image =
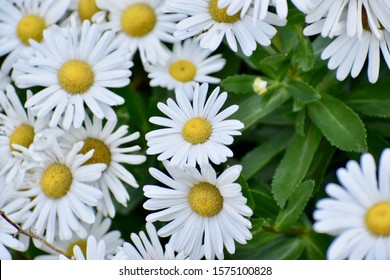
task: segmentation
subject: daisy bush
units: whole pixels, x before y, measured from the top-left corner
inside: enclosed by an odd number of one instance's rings
[[[390,259],[390,5],[388,1],[367,0],[64,0],[0,0],[0,259],[145,260],[302,259]]]

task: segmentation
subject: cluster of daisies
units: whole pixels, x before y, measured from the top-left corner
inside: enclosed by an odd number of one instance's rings
[[[322,51],[321,59],[329,59],[328,64],[329,69],[337,69],[336,75],[339,80],[343,80],[349,75],[357,78],[367,60],[368,68],[367,72],[369,81],[374,84],[378,79],[380,67],[381,53],[386,63],[388,68],[390,68],[390,55],[389,51],[390,47],[390,5],[388,1],[365,0],[292,0],[297,7],[306,14],[306,21],[308,24],[304,31],[305,35],[310,36],[320,34],[324,37],[332,38],[332,42]]]
[[[221,55],[212,53],[222,41],[222,37],[210,45],[204,46],[207,39],[193,38],[197,31],[187,32],[189,15],[194,10],[182,1],[139,0],[105,1],[81,0],[5,0],[0,9],[0,54],[3,58],[0,80],[0,147],[2,156],[0,160],[1,196],[1,209],[15,224],[43,238],[59,250],[54,251],[33,238],[33,245],[49,253],[39,259],[71,257],[77,259],[199,259],[224,258],[224,249],[233,254],[235,250],[235,242],[244,243],[251,238],[249,217],[253,214],[241,192],[241,186],[235,182],[240,175],[241,165],[232,166],[218,175],[213,166],[227,161],[234,154],[227,146],[233,143],[233,136],[239,135],[243,125],[240,121],[228,119],[239,107],[235,105],[222,109],[227,98],[227,92],[220,93],[218,87],[209,95],[209,83],[219,83],[219,79],[209,75],[222,69],[226,62]],[[176,101],[170,98],[166,104],[159,103],[158,107],[167,117],[151,117],[151,123],[164,127],[150,132],[146,136],[149,155],[158,155],[169,175],[150,167],[150,174],[164,186],[146,185],[143,189],[148,200],[144,203],[144,208],[153,212],[146,217],[146,233],[131,234],[132,243],[123,241],[119,231],[110,231],[111,220],[116,215],[115,202],[126,207],[130,199],[126,186],[139,187],[129,165],[142,164],[147,158],[139,152],[141,147],[132,143],[140,137],[140,132],[129,133],[129,126],[119,125],[114,106],[122,105],[126,100],[111,89],[129,86],[134,55],[139,55],[143,67],[150,79],[150,85],[163,87],[173,91]],[[238,17],[227,15],[227,8],[220,8],[218,1],[199,1],[199,9],[210,12],[208,22],[215,22],[215,29],[209,35],[224,29],[232,50],[238,51],[235,35],[226,29],[230,24],[238,30],[250,30],[253,23],[245,19],[243,28],[237,21],[250,16],[251,8]],[[25,236],[12,237],[18,230],[2,218],[0,222],[0,259],[12,258],[7,248],[23,251],[28,249],[29,241]],[[248,55],[256,48],[256,42],[268,44],[277,30],[259,14],[261,24],[267,27],[264,33],[254,32],[254,42],[236,36],[243,51]],[[166,224],[157,231],[154,225],[155,220]],[[283,24],[274,14],[269,22]],[[159,237],[169,237],[164,249]]]
[[[237,105],[225,106],[228,95],[219,88],[209,89],[210,84],[218,84],[220,79],[212,75],[225,68],[226,60],[215,52],[224,40],[231,51],[250,57],[258,45],[269,46],[279,27],[287,23],[288,4],[285,0],[4,0],[0,6],[0,56],[2,60],[0,71],[0,208],[14,224],[43,238],[59,250],[49,249],[34,238],[33,245],[49,253],[36,258],[43,259],[216,259],[223,259],[225,250],[234,255],[236,242],[243,244],[252,238],[250,217],[252,213],[237,181],[243,167],[234,165],[221,172],[222,166],[234,154],[229,147],[242,128],[244,123],[230,118],[238,109]],[[343,187],[332,184],[326,190],[332,198],[321,200],[315,213],[317,231],[338,235],[329,252],[329,258],[390,258],[387,248],[389,243],[390,191],[388,172],[390,152],[385,150],[381,160],[378,188],[374,159],[369,155],[363,155],[361,169],[355,161],[337,173]],[[350,73],[354,77],[359,74],[367,57],[369,78],[372,83],[378,79],[380,51],[390,67],[389,40],[389,3],[371,0],[292,0],[294,4],[307,15],[305,34],[336,38],[323,52],[322,57],[329,60],[329,69],[338,68],[337,77],[342,80]],[[128,243],[123,240],[119,231],[110,231],[112,219],[116,216],[116,202],[126,207],[130,200],[127,187],[139,187],[137,180],[130,170],[132,165],[143,164],[146,159],[135,142],[141,136],[139,132],[130,132],[128,125],[119,125],[115,107],[125,103],[125,99],[112,89],[129,86],[136,55],[152,87],[161,87],[171,91],[172,97],[157,105],[163,116],[150,117],[150,122],[158,128],[145,134],[148,155],[157,156],[167,173],[150,167],[150,175],[159,183],[142,187],[146,200],[142,207],[152,212],[146,216],[145,232],[132,233]],[[32,244],[25,235],[14,237],[18,229],[0,217],[0,259],[11,259],[9,248],[24,252]]]

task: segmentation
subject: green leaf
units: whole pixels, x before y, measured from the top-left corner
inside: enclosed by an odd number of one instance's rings
[[[276,219],[274,227],[277,231],[283,231],[287,229],[296,222],[306,206],[306,205],[310,198],[314,188],[315,182],[311,180],[299,183],[294,192],[292,193],[285,206],[279,213]]]
[[[235,259],[240,259],[273,260],[296,260],[301,256],[305,249],[305,244],[301,238],[297,237],[282,237],[258,248],[248,249],[246,251],[244,247],[242,250],[236,252],[234,256]]]
[[[390,122],[386,121],[382,121],[385,119],[369,119],[364,121],[367,127],[373,130],[378,133],[383,137],[388,138],[390,138]]]
[[[358,113],[369,116],[386,118],[390,118],[390,97],[389,93],[390,87],[390,79],[386,79],[385,81],[382,81],[377,84],[371,85],[351,92],[346,98],[345,103]]]
[[[374,157],[375,158],[380,158],[382,151],[386,148],[390,147],[390,146],[389,142],[378,133],[370,129],[367,129],[367,134],[368,152],[371,153]]]
[[[314,67],[315,61],[315,57],[314,52],[311,41],[307,38],[302,38],[296,48],[294,54],[293,59],[293,63],[297,64],[298,68],[303,71],[306,72],[310,70]]]
[[[340,100],[334,97],[325,94],[322,99],[316,102],[310,103],[308,107],[309,116],[315,124],[322,132],[331,144],[342,150],[347,151],[362,152],[367,150],[366,135],[365,126],[357,114]]]
[[[278,205],[283,208],[287,200],[305,176],[309,168],[311,162],[319,144],[321,139],[321,134],[315,126],[311,125],[306,133],[305,137],[297,135],[293,142],[289,145],[283,158],[275,173],[272,183],[272,191],[275,199]]]
[[[240,176],[238,179],[238,183],[240,184],[242,188],[242,192],[245,198],[246,196],[247,200],[247,205],[254,211],[255,205],[251,192],[249,188],[249,186],[247,182],[243,176]]]
[[[315,101],[321,98],[321,95],[316,89],[309,85],[301,81],[295,80],[291,80],[287,82],[286,87],[290,94],[294,96],[297,100],[305,104],[308,103]]]
[[[278,243],[273,244],[261,252],[257,259],[270,260],[295,260],[299,258],[304,250],[304,244],[301,238],[297,237],[290,237]]]
[[[244,60],[246,60],[247,64],[251,65],[262,73],[266,76],[275,79],[280,79],[286,75],[288,71],[290,63],[288,59],[290,54],[286,53],[278,53],[271,47],[267,47],[259,46],[252,54],[249,58],[243,57]]]
[[[318,147],[315,156],[312,161],[309,169],[307,173],[306,177],[314,180],[316,184],[316,192],[318,188],[322,188],[325,174],[328,169],[328,166],[336,150],[336,148],[330,145],[330,144],[324,137]]]
[[[248,249],[252,248],[256,249],[269,243],[283,236],[283,233],[274,233],[262,231],[253,236],[253,238],[246,244],[241,248]]]
[[[324,260],[326,257],[326,252],[330,244],[331,237],[321,234],[313,233],[315,232],[311,232],[309,233],[304,235],[304,236],[303,240],[306,248],[306,252],[309,259],[312,260]]]
[[[262,60],[260,62],[261,64],[271,66],[282,63],[283,62],[287,60],[289,55],[288,53],[278,53],[274,55],[270,55],[266,57]]]
[[[300,136],[305,136],[305,132],[306,110],[299,110],[296,116],[295,123],[295,132]]]
[[[290,94],[283,88],[279,88],[274,91],[270,91],[263,96],[255,95],[255,94],[250,96],[241,102],[239,104],[239,110],[232,116],[243,122],[245,126],[244,129],[248,128],[262,118],[266,116],[280,106],[290,98]]]
[[[271,191],[265,186],[256,186],[256,188],[255,189],[251,189],[252,196],[254,200],[255,204],[254,216],[261,217],[272,218],[276,217],[280,210],[280,209],[273,198]]]
[[[260,170],[265,167],[268,162],[270,161],[278,154],[287,147],[291,140],[291,136],[293,131],[290,129],[286,129],[280,131],[268,140],[246,154],[242,159],[242,165],[243,167],[242,174],[245,178],[249,179],[253,176]]]
[[[297,26],[285,26],[278,28],[278,31],[276,35],[273,39],[273,45],[278,48],[281,52],[287,53],[291,56],[298,43],[299,43],[302,32],[302,28],[297,28]]]
[[[236,75],[225,78],[221,83],[222,87],[227,91],[229,92],[241,94],[245,94],[254,93],[252,85],[253,85],[253,82],[257,76],[253,75],[247,75],[243,74],[245,75]]]

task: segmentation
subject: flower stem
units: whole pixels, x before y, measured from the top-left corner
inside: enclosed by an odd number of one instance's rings
[[[37,240],[51,249],[62,255],[63,255],[69,259],[73,259],[72,256],[69,255],[60,249],[59,249],[38,235],[31,229],[30,232],[28,232],[23,229],[18,225],[15,223],[6,215],[4,211],[0,210],[0,215],[12,226],[16,229],[17,229],[18,233],[20,233],[30,237]]]

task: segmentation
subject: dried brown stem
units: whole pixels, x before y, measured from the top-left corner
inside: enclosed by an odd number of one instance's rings
[[[62,255],[63,255],[69,259],[73,259],[72,256],[69,255],[60,249],[59,249],[38,235],[32,230],[29,232],[28,232],[23,229],[18,225],[11,220],[5,213],[4,211],[0,210],[0,215],[11,225],[16,229],[17,229],[18,233],[20,233],[30,237],[37,240],[51,249]]]

